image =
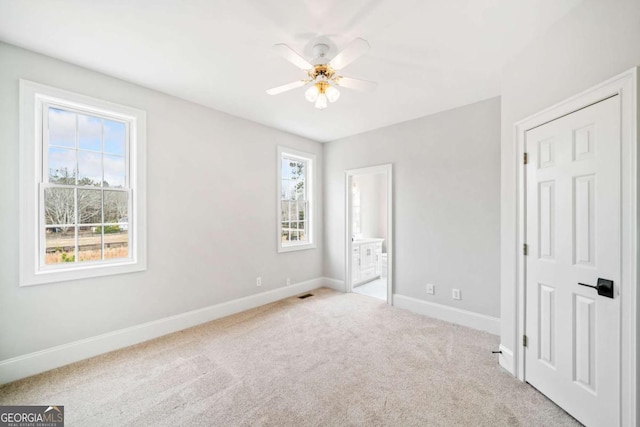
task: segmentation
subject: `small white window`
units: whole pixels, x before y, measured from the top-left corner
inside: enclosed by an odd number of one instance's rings
[[[21,286],[144,270],[146,265],[145,184],[145,112],[26,81],[21,80]]]
[[[278,251],[283,252],[306,249],[315,248],[314,233],[314,207],[313,203],[315,155],[278,146]]]

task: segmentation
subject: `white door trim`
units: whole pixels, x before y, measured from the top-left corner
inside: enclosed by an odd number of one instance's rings
[[[516,308],[515,319],[505,319],[514,325],[513,371],[520,381],[525,381],[524,353],[522,346],[522,337],[525,330],[525,260],[523,250],[526,224],[525,209],[525,167],[523,162],[526,132],[541,125],[618,94],[621,105],[621,132],[622,234],[622,257],[621,261],[622,279],[620,286],[621,308],[621,413],[621,426],[636,426],[639,420],[637,411],[639,350],[638,308],[640,294],[637,289],[639,264],[638,255],[638,121],[638,68],[634,68],[607,81],[525,119],[515,124],[515,149],[517,201],[517,213],[515,250],[517,255],[515,282],[516,286],[515,299],[513,303]]]
[[[351,193],[352,180],[355,175],[376,174],[385,174],[387,182],[387,239],[386,243],[387,251],[387,304],[393,305],[393,204],[392,164],[381,165],[345,171],[345,282],[345,292],[352,292],[353,288],[351,279],[352,229],[351,213],[352,191]]]

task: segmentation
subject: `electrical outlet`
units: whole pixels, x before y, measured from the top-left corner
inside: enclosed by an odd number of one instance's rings
[[[427,284],[426,286],[426,290],[427,294],[434,295],[435,293],[435,286],[432,284]]]
[[[461,291],[458,289],[452,289],[452,298],[456,300],[461,300]]]
[[[256,280],[256,284],[258,287],[262,286],[262,281],[261,277],[257,277]]]
[[[286,280],[286,285],[289,286],[291,285],[291,280],[292,279],[288,278]]]

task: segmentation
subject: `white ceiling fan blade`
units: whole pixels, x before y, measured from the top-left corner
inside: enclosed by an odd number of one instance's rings
[[[377,83],[375,82],[359,79],[341,76],[339,76],[334,79],[335,84],[341,87],[363,91],[372,91],[377,87]]]
[[[286,44],[277,44],[273,46],[273,50],[298,67],[306,71],[312,69],[313,67],[310,63]]]
[[[329,64],[333,69],[338,70],[343,68],[358,58],[362,55],[368,50],[370,46],[368,42],[361,38],[356,38],[345,48],[332,59]]]
[[[276,87],[267,90],[266,93],[270,95],[275,95],[294,89],[305,85],[311,81],[309,80],[298,80],[300,81],[291,82],[291,83]]]

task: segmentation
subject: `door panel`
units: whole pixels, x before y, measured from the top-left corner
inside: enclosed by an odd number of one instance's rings
[[[592,267],[596,267],[595,260],[595,208],[594,201],[596,180],[594,175],[588,175],[574,178],[574,207],[573,211],[574,215],[575,232],[574,237],[574,264],[582,266]]]
[[[621,275],[620,192],[620,100],[615,96],[526,132],[526,148],[530,161],[526,168],[526,239],[529,249],[526,259],[526,333],[529,343],[525,349],[525,379],[587,426],[619,426],[620,378],[620,301],[618,290]],[[614,280],[614,298],[599,296],[596,290],[579,284],[596,285],[598,278]]]
[[[574,294],[575,332],[574,341],[575,339],[574,366],[574,374],[573,379],[582,385],[594,392],[596,391],[595,382],[595,343],[595,310],[596,302],[594,299]]]
[[[553,367],[554,365],[554,341],[553,337],[555,328],[554,320],[555,306],[555,290],[551,287],[540,284],[539,301],[539,349],[538,354],[539,360],[546,362]]]

